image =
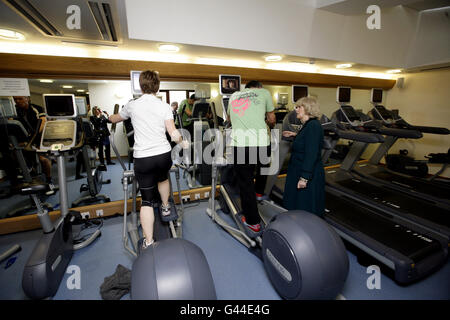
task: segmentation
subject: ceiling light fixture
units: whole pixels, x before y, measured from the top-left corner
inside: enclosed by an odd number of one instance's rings
[[[349,68],[352,67],[352,64],[346,63],[342,64],[340,64],[336,65],[336,68],[341,69],[345,68]]]
[[[86,90],[82,89],[79,89],[75,91],[79,92],[84,92]]]
[[[7,29],[0,29],[0,39],[9,40],[25,40],[25,36],[22,33]]]
[[[283,58],[279,55],[270,55],[265,57],[265,61],[270,62],[274,62],[283,60],[281,59]]]
[[[401,73],[401,70],[399,69],[394,69],[390,70],[387,70],[386,73],[393,74],[397,73]]]
[[[159,46],[159,51],[163,52],[170,53],[178,52],[180,50],[178,46],[170,44],[162,44],[160,45]]]
[[[48,79],[40,79],[39,81],[42,83],[52,83],[55,81]]]
[[[70,89],[74,87],[70,85],[63,85],[62,88],[66,89]]]

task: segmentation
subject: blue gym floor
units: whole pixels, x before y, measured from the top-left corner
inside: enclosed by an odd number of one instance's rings
[[[199,246],[203,251],[209,263],[215,284],[218,300],[279,300],[280,298],[271,285],[260,260],[217,225],[213,223],[206,213],[207,201],[186,204],[183,227],[183,237]],[[101,237],[88,247],[74,253],[70,266],[78,266],[81,273],[81,289],[69,289],[71,274],[66,273],[54,300],[101,300],[99,289],[105,278],[113,274],[118,264],[131,268],[133,258],[123,249],[121,232],[122,226],[122,217],[104,219]],[[450,265],[449,261],[438,271],[417,283],[404,287],[398,285],[389,278],[382,274],[379,289],[369,289],[367,283],[371,274],[367,273],[367,268],[359,265],[354,255],[349,252],[350,269],[346,283],[338,299],[357,300],[450,300]],[[41,235],[41,230],[25,232],[0,236],[0,253],[19,243],[23,249],[14,255],[16,261],[6,269],[7,260],[0,263],[0,300],[27,299],[21,287],[22,272],[25,264],[36,242]],[[116,165],[108,167],[108,171],[104,173],[104,179],[111,179],[112,183],[103,187],[101,192],[110,196],[112,201],[122,199],[121,168],[116,159]],[[73,201],[80,196],[79,187],[85,180],[74,180],[74,170],[75,162],[67,163],[67,172],[69,188],[69,202]],[[12,205],[13,199],[1,200],[0,215],[7,210],[7,205]],[[46,199],[56,207],[59,200],[57,194]],[[186,189],[186,183],[182,180],[182,189]],[[129,299],[129,295],[125,295],[122,299]]]

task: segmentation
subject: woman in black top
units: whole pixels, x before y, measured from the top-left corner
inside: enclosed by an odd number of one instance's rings
[[[100,163],[104,165],[104,156],[103,152],[104,148],[108,166],[109,165],[114,165],[115,163],[111,161],[110,144],[109,138],[110,134],[107,124],[112,122],[110,122],[107,117],[109,115],[104,111],[102,112],[96,105],[93,109],[93,115],[90,119],[94,127],[95,132],[99,139],[98,148],[99,148],[98,153]]]

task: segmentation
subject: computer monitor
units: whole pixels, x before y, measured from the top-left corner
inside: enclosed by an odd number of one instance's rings
[[[292,102],[295,103],[300,99],[304,97],[307,97],[309,92],[308,91],[308,86],[306,85],[292,85]]]
[[[380,88],[372,88],[371,93],[371,102],[375,104],[376,103],[382,103],[383,94],[383,90]]]
[[[13,98],[9,96],[10,97],[2,96],[4,97],[0,97],[0,116],[4,117],[11,118],[17,117],[17,111],[15,107],[15,103]]]
[[[45,108],[46,113],[49,118],[62,119],[73,118],[77,116],[77,108],[75,100],[75,96],[72,94],[43,94],[43,97]]]
[[[135,95],[142,95],[142,91],[140,87],[139,78],[142,71],[130,71],[130,75],[132,94]]]
[[[87,114],[87,106],[86,97],[80,96],[75,96],[75,101],[77,108],[77,114],[80,116],[86,116]]]
[[[346,87],[341,86],[337,87],[337,102],[340,103],[350,103],[351,99],[351,87]]]
[[[240,75],[225,75],[221,74],[223,75],[219,75],[219,80],[220,94],[223,95],[230,95],[237,91],[240,91],[241,82],[241,78]]]

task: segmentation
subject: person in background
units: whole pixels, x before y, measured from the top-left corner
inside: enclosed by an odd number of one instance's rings
[[[234,168],[239,188],[243,212],[241,219],[248,236],[253,238],[259,236],[262,232],[262,228],[259,214],[257,206],[257,196],[261,197],[263,194],[267,176],[261,175],[261,167],[268,164],[262,162],[261,155],[265,154],[267,159],[270,159],[271,152],[270,147],[270,138],[268,126],[273,127],[276,121],[272,97],[269,91],[263,88],[261,83],[257,81],[250,81],[246,86],[244,90],[233,93],[229,101],[229,106],[227,110],[228,118],[232,125],[231,142],[234,154]]]
[[[171,103],[172,112],[174,117],[174,121],[176,121],[176,118],[178,117],[176,117],[178,109],[178,102],[175,101]]]
[[[108,115],[106,111],[102,111],[98,106],[95,106],[92,111],[93,111],[93,115],[90,119],[94,127],[94,129],[99,138],[98,149],[98,154],[100,163],[104,165],[104,151],[106,158],[108,165],[114,165],[115,163],[111,161],[110,144],[109,138],[110,134],[107,124],[111,123],[107,117]]]
[[[295,105],[295,110],[297,114],[297,118],[303,123],[301,129],[295,136],[292,147],[292,151],[287,173],[283,200],[284,206],[287,210],[304,210],[319,216],[324,215],[325,205],[325,175],[321,157],[321,153],[323,146],[323,129],[318,119],[320,115],[320,109],[319,104],[314,97],[305,97],[298,100]]]
[[[153,243],[154,207],[159,206],[159,200],[156,193],[158,190],[161,201],[161,214],[166,217],[171,215],[171,206],[169,201],[170,191],[170,186],[168,178],[169,172],[172,165],[171,146],[165,135],[166,131],[170,134],[172,142],[180,143],[184,150],[189,147],[189,141],[183,140],[180,133],[175,127],[172,109],[168,104],[161,101],[156,95],[159,90],[160,80],[158,72],[149,70],[141,73],[139,79],[140,86],[143,94],[140,98],[129,102],[122,108],[118,114],[111,115],[109,119],[113,124],[130,118],[134,129],[135,144],[133,150],[135,175],[139,185],[142,197],[142,203],[140,211],[140,219],[144,235],[142,246],[143,250]]]
[[[183,129],[186,129],[190,134],[193,139],[193,123],[191,119],[192,115],[193,106],[196,99],[194,94],[192,94],[189,98],[182,101],[178,109],[178,112],[181,118],[182,124]]]
[[[18,118],[27,131],[30,138],[34,135],[37,129],[38,134],[35,140],[40,142],[40,138],[46,122],[46,115],[42,107],[31,103],[31,100],[29,96],[14,96]],[[43,172],[45,175],[48,188],[46,195],[51,195],[55,193],[56,189],[52,179],[51,173],[52,161],[43,155],[38,155],[39,161],[42,167]],[[31,164],[34,162],[35,154],[31,154],[25,151],[24,155],[28,163]],[[39,127],[37,127],[39,119],[42,121]]]

